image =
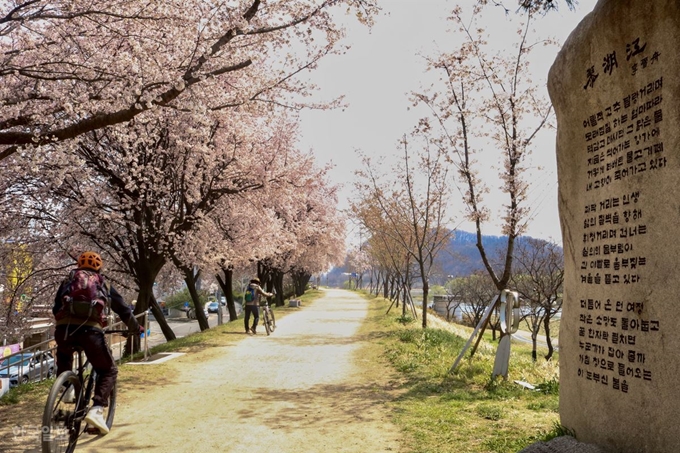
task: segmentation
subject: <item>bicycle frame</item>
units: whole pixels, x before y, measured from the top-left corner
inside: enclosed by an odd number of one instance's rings
[[[275,318],[271,309],[269,305],[268,300],[260,305],[260,307],[262,310],[262,324],[264,325],[267,335],[270,335],[274,330],[276,326],[275,322]]]
[[[96,370],[92,369],[90,370],[90,374],[86,377],[85,373],[89,365],[89,360],[83,361],[84,352],[82,350],[78,351],[78,358],[77,376],[80,384],[80,391],[76,392],[74,418],[73,422],[75,431],[80,431],[80,425],[90,408],[90,404],[93,390],[96,382],[97,376]],[[84,390],[83,392],[83,384],[85,383]]]

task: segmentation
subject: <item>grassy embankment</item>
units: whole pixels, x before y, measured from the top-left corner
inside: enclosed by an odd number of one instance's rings
[[[535,363],[531,361],[531,345],[512,344],[508,381],[491,379],[497,343],[491,341],[491,333],[486,333],[474,357],[469,358],[469,351],[453,374],[449,370],[472,332],[471,328],[451,325],[429,313],[430,328],[422,330],[420,319],[402,318],[400,309],[393,308],[389,315],[385,315],[389,303],[376,297],[372,302],[371,314],[367,323],[384,352],[383,356],[398,373],[401,383],[400,394],[393,403],[395,421],[406,434],[406,451],[416,453],[434,452],[479,453],[514,453],[535,442],[566,434],[558,423],[558,377],[557,354],[550,363],[541,358]],[[516,379],[534,384],[539,390],[528,390],[515,383]]]

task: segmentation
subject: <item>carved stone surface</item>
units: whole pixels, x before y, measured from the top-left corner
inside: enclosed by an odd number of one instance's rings
[[[620,453],[677,452],[680,447],[680,365],[680,290],[678,262],[680,255],[680,175],[678,146],[680,95],[680,10],[678,0],[601,0],[570,36],[549,72],[549,90],[557,118],[557,151],[560,217],[565,259],[564,301],[560,332],[560,423],[575,431],[577,439]]]

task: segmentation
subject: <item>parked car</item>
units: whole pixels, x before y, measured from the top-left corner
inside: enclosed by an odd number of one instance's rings
[[[0,361],[0,378],[9,378],[11,387],[31,381],[39,380],[53,376],[56,370],[55,360],[50,352],[36,351],[38,352],[31,352],[21,353]]]

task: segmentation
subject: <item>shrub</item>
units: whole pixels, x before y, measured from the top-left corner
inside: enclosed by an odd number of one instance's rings
[[[544,394],[549,395],[559,395],[559,382],[556,378],[550,379],[552,380],[545,381],[541,383],[536,386],[536,390]]]
[[[184,306],[185,302],[189,302],[190,307],[195,308],[188,289],[185,288],[181,291],[176,293],[165,299],[166,306],[169,308],[176,308],[178,309]],[[207,303],[209,295],[207,292],[202,290],[198,292],[199,294],[199,299],[204,305]]]

